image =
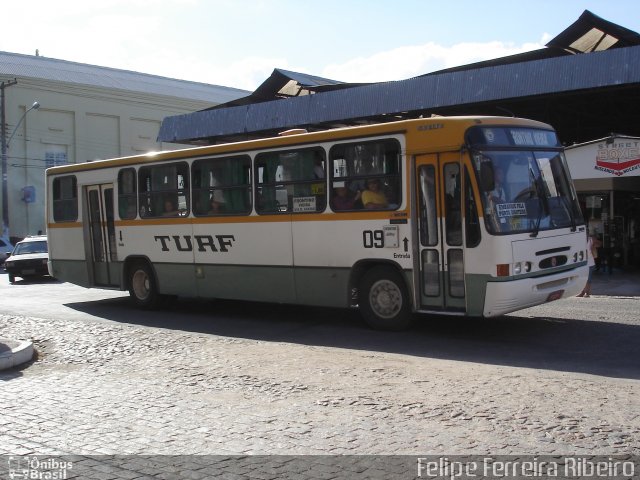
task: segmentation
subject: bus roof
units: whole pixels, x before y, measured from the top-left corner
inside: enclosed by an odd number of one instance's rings
[[[107,168],[199,157],[206,155],[231,154],[249,151],[336,140],[396,133],[407,133],[411,131],[429,131],[431,126],[441,128],[457,126],[456,130],[463,132],[471,126],[488,123],[496,125],[520,125],[548,129],[553,129],[550,125],[534,120],[510,117],[484,116],[458,116],[454,117],[435,117],[397,121],[360,126],[340,128],[307,133],[289,132],[281,136],[237,142],[147,153],[138,155],[121,157],[52,167],[46,170],[46,176]]]

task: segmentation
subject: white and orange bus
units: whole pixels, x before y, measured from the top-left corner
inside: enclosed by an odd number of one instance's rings
[[[51,273],[55,278],[88,287],[128,290],[136,305],[153,308],[161,300],[177,296],[221,298],[336,307],[358,307],[373,328],[396,329],[407,327],[415,312],[492,317],[579,293],[587,277],[585,226],[561,146],[551,126],[530,120],[498,117],[436,117],[308,133],[296,131],[277,137],[60,166],[47,169],[47,222]]]

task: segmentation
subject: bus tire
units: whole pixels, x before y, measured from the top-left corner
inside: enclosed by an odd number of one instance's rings
[[[129,270],[129,293],[136,306],[147,309],[151,309],[157,306],[161,297],[158,292],[155,278],[151,268],[146,262],[135,262]]]
[[[359,309],[367,324],[371,327],[378,330],[402,330],[408,327],[412,320],[410,299],[403,279],[399,272],[392,267],[378,266],[371,269],[365,273],[360,283],[359,294]]]

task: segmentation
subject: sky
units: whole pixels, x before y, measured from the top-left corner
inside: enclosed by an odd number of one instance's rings
[[[270,75],[275,67],[347,82],[377,82],[404,79],[442,69],[541,48],[575,21],[587,9],[599,17],[640,33],[640,3],[636,0],[538,0],[525,2],[516,0],[323,0],[316,1],[260,0],[21,0],[3,3],[0,51],[47,57],[180,79],[243,89],[252,91]]]

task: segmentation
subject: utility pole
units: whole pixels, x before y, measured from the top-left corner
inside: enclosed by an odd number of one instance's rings
[[[8,197],[8,183],[7,160],[7,131],[5,107],[5,89],[13,85],[17,84],[17,79],[6,81],[0,83],[0,131],[2,174],[2,231],[5,236],[9,237],[9,220]]]

